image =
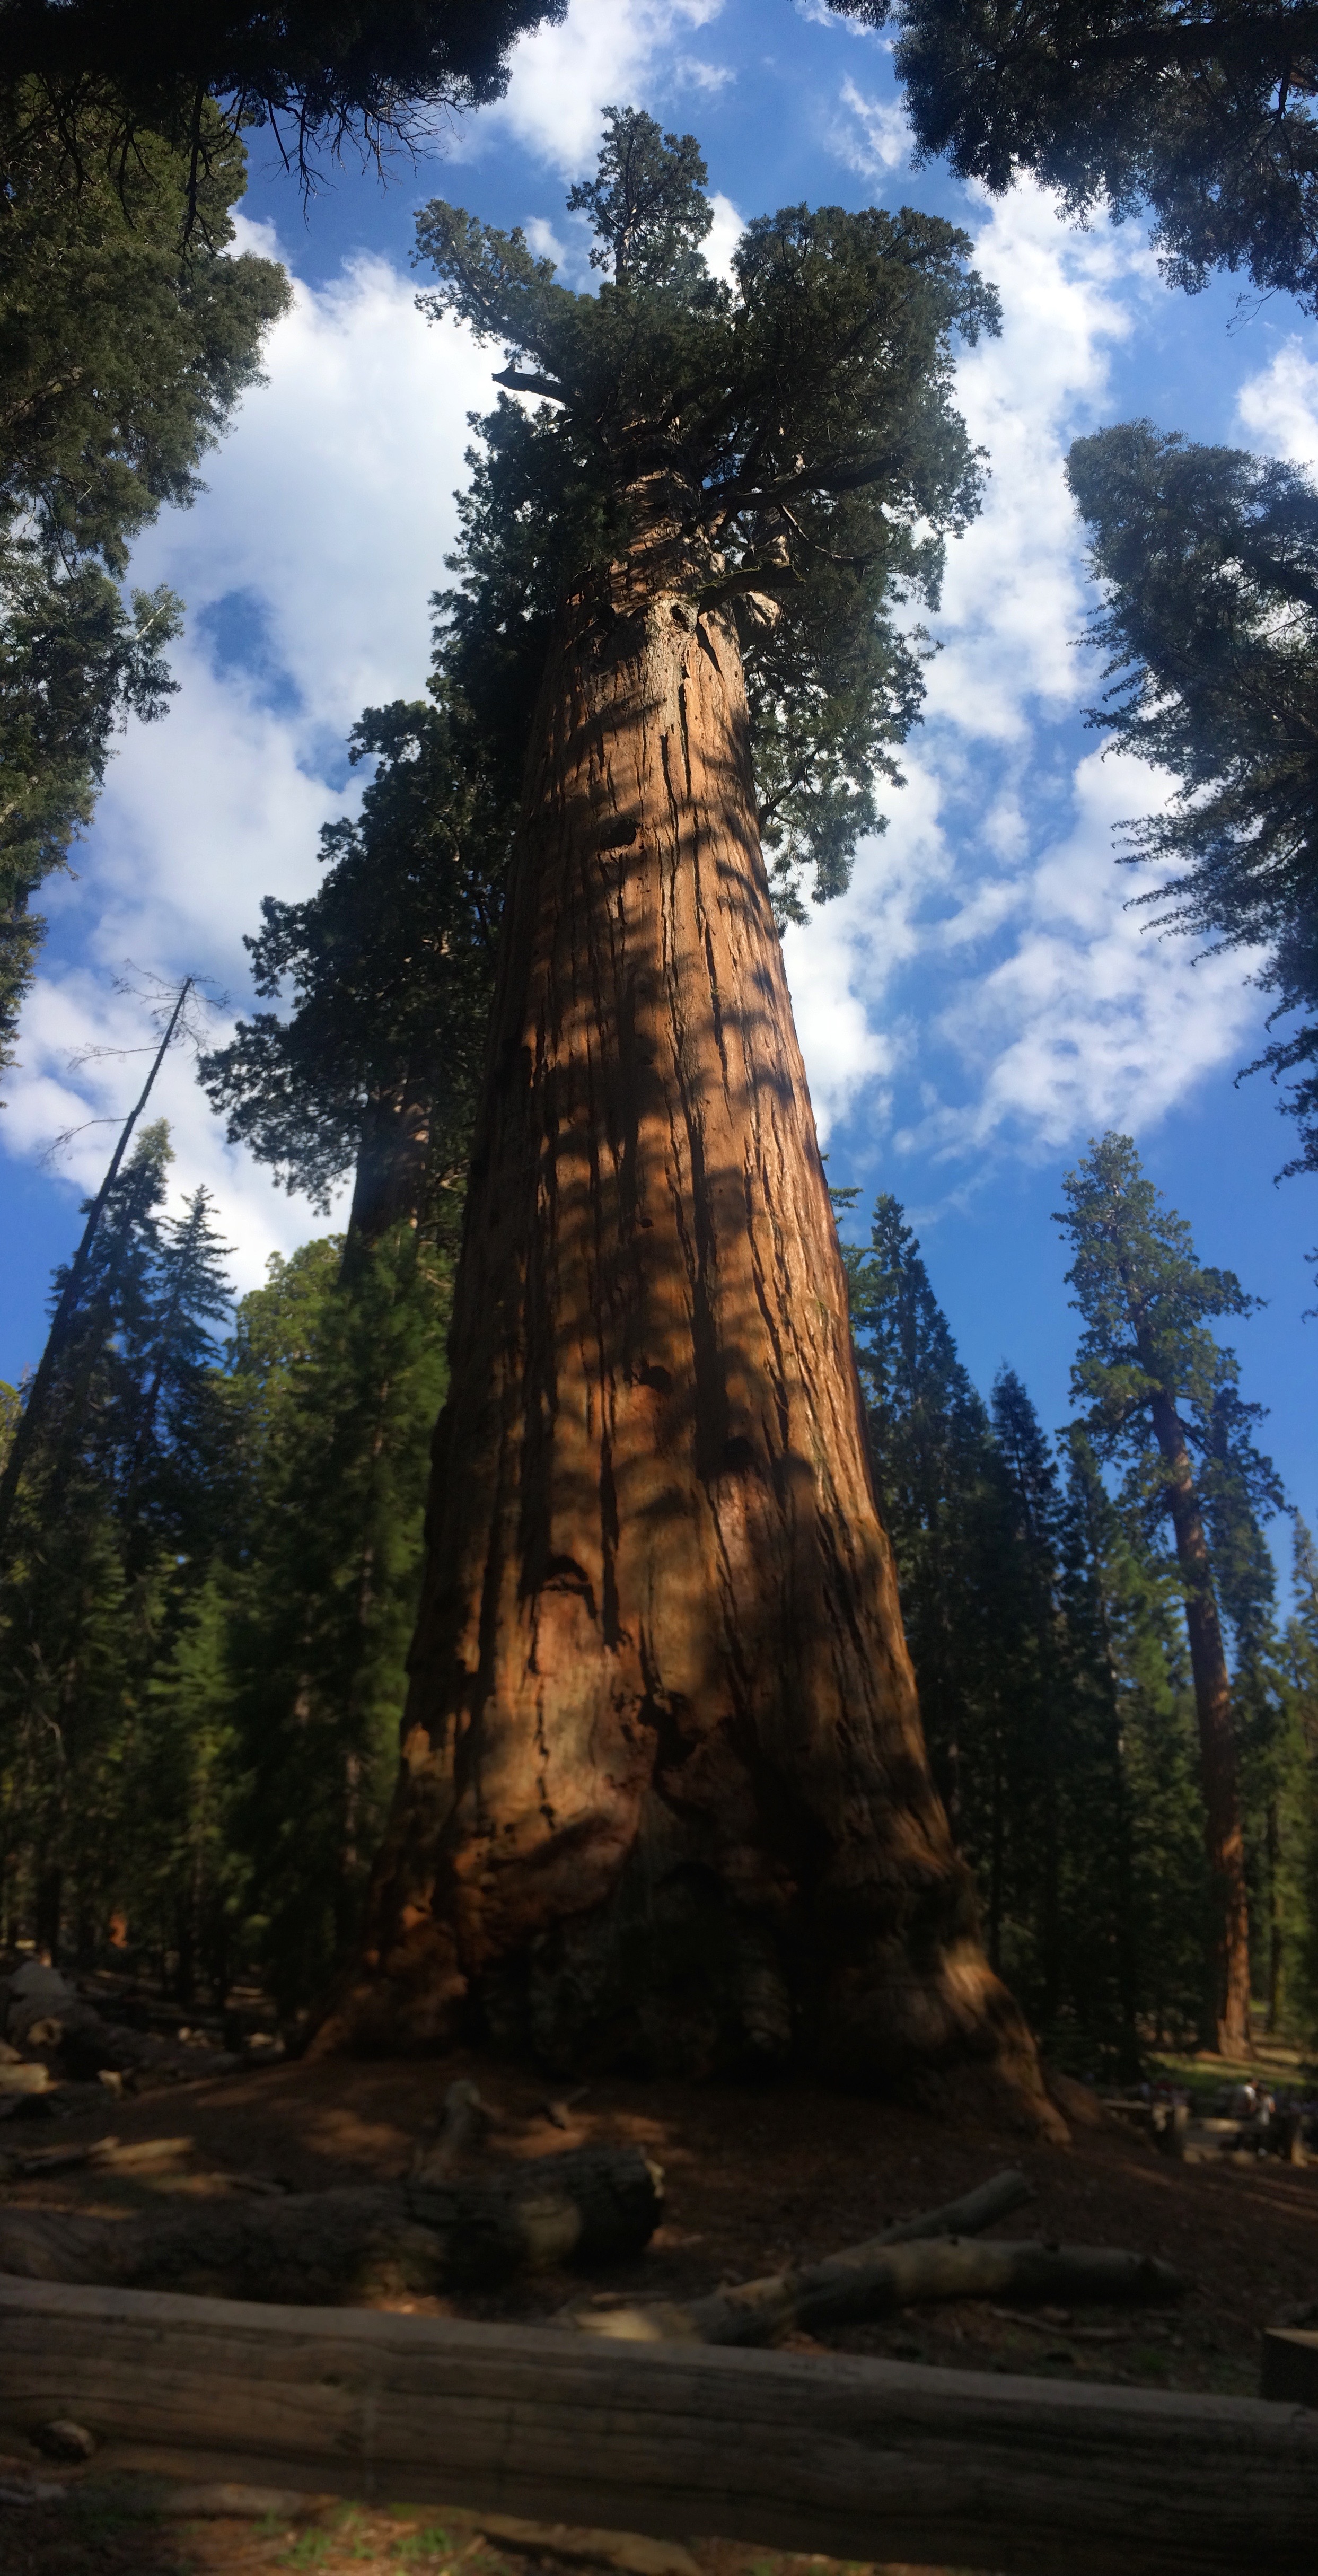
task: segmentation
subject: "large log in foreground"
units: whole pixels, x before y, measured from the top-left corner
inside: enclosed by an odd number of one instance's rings
[[[117,2219],[32,2209],[0,2209],[0,2272],[43,2281],[121,2286],[268,2302],[331,2303],[497,2282],[515,2272],[568,2262],[606,2262],[639,2253],[649,2241],[662,2210],[659,2175],[638,2147],[591,2146],[463,2181],[340,2188],[257,2201],[191,2201],[177,2214]]]
[[[554,2331],[362,2312],[239,2307],[216,2301],[0,2279],[0,2442],[30,2439],[55,2418],[87,2426],[110,2463],[394,2501],[448,2503],[675,2537],[698,2533],[844,2558],[1002,2571],[1010,2576],[1246,2576],[1311,2576],[1318,2511],[1318,2415],[1257,2400],[1175,2395],[918,2367],[854,2357],[598,2344]]]

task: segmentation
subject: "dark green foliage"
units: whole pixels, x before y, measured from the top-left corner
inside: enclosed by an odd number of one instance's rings
[[[159,1212],[170,1150],[163,1126],[148,1128],[111,1189],[28,1470],[10,1540],[0,1632],[0,1761],[8,1852],[23,1850],[42,1938],[64,1913],[81,1948],[108,1913],[137,1823],[128,1781],[134,1762],[134,1717],[181,1593],[178,1547],[206,1523],[206,1457],[187,1440],[215,1349],[198,1347],[198,1332],[214,1309],[217,1259],[201,1197],[181,1225],[167,1231]]]
[[[168,592],[123,594],[129,547],[165,503],[184,506],[198,490],[197,466],[256,373],[262,333],[288,301],[285,273],[268,260],[226,254],[234,233],[227,210],[244,188],[245,158],[239,143],[218,140],[202,191],[209,239],[179,250],[189,164],[157,134],[142,133],[124,170],[115,162],[108,125],[89,114],[83,130],[83,176],[75,186],[58,143],[29,119],[26,92],[0,101],[7,184],[0,202],[0,847],[0,1062],[6,1059],[40,927],[27,916],[28,899],[90,817],[114,733],[130,712],[147,721],[163,712],[171,686],[163,649],[180,625],[180,605]]]
[[[349,141],[378,161],[391,145],[408,145],[440,111],[470,107],[499,96],[507,85],[509,48],[520,33],[563,14],[567,0],[286,0],[278,9],[244,0],[36,0],[0,0],[0,88],[22,84],[37,94],[39,117],[81,176],[89,124],[108,118],[116,155],[127,169],[145,128],[163,130],[187,158],[200,196],[216,150],[214,101],[223,101],[223,137],[253,126],[271,128],[277,149],[309,185],[318,145],[338,154]]]
[[[1310,2036],[1318,2037],[1318,1552],[1306,1523],[1296,1515],[1294,1549],[1295,1610],[1286,1627],[1281,1656],[1288,1744],[1284,1765],[1285,1793],[1275,1859],[1275,1881],[1281,1893],[1286,1942],[1280,1982],[1282,2006],[1295,2005]]]
[[[418,256],[440,276],[421,309],[455,314],[509,351],[502,385],[543,398],[533,416],[505,400],[486,422],[464,513],[461,589],[443,604],[453,624],[446,667],[480,722],[495,733],[503,719],[520,752],[550,624],[563,592],[649,529],[672,529],[683,551],[682,584],[699,604],[733,606],[746,658],[762,828],[782,911],[800,914],[799,879],[809,869],[817,899],[841,890],[856,837],[877,824],[872,788],[919,709],[922,640],[903,615],[912,602],[936,603],[946,533],[960,530],[977,507],[980,467],[950,402],[951,338],[997,327],[995,297],[966,267],[967,237],[918,212],[793,207],[751,223],[736,250],[731,288],[709,275],[700,248],[711,221],[698,145],[632,109],[610,111],[598,178],[573,192],[595,221],[600,293],[572,294],[516,231],[503,233],[438,200],[418,219]]]
[[[1318,78],[1318,12],[1304,0],[1218,0],[1188,10],[1172,0],[895,0],[829,0],[840,13],[897,30],[895,62],[922,157],[947,154],[955,172],[1000,193],[1023,171],[1060,190],[1069,213],[1082,215],[1104,200],[1118,218],[1149,208],[1165,275],[1192,293],[1218,268],[1245,272],[1259,290],[1287,289],[1312,309],[1318,294],[1318,139],[1310,104]]]
[[[396,1770],[398,1721],[419,1584],[431,1431],[445,1390],[450,1265],[404,1222],[343,1270],[340,1242],[323,1240],[272,1266],[270,1285],[242,1301],[231,1381],[244,1483],[218,1588],[223,1610],[223,1705],[233,1744],[232,1844],[247,1862],[246,1937],[285,2006],[308,2002],[347,1953]]]
[[[257,991],[271,998],[290,982],[294,1007],[287,1021],[265,1012],[240,1025],[231,1045],[202,1060],[200,1075],[233,1140],[244,1142],[290,1190],[303,1189],[323,1208],[347,1169],[359,1167],[353,1225],[374,1236],[404,1213],[437,1225],[446,1197],[456,1209],[481,1073],[503,879],[516,811],[491,778],[473,729],[442,699],[367,711],[352,733],[351,758],[378,761],[357,823],[344,819],[321,832],[326,878],[317,895],[300,905],[264,900],[262,931],[248,942]]]
[[[1167,1507],[1165,1466],[1154,1429],[1154,1407],[1162,1395],[1173,1404],[1187,1444],[1201,1462],[1200,1493],[1211,1526],[1214,1495],[1233,1487],[1270,1510],[1282,1507],[1273,1463],[1255,1450],[1249,1428],[1263,1409],[1238,1397],[1238,1359],[1207,1329],[1212,1318],[1253,1313],[1264,1302],[1246,1292],[1233,1272],[1199,1264],[1189,1227],[1146,1178],[1132,1139],[1108,1133],[1062,1184],[1068,1207],[1056,1220],[1068,1236],[1074,1259],[1067,1277],[1082,1324],[1072,1381],[1073,1396],[1086,1408],[1082,1420],[1100,1458],[1126,1464],[1128,1499],[1156,1520]]]
[[[1292,466],[1232,449],[1199,446],[1135,421],[1073,443],[1067,479],[1092,533],[1091,566],[1106,595],[1092,638],[1107,651],[1113,684],[1093,718],[1124,747],[1171,771],[1180,784],[1170,809],[1131,828],[1127,855],[1171,870],[1165,887],[1138,900],[1167,907],[1163,918],[1194,936],[1268,952],[1258,981],[1278,997],[1274,1017],[1318,1009],[1318,490]],[[1301,1123],[1302,1151],[1287,1171],[1318,1168],[1318,1025],[1312,1017],[1261,1057],[1274,1074],[1300,1073],[1286,1109]]]
[[[1091,1324],[1082,1358],[1085,1393],[1105,1399],[1101,1419],[1068,1427],[1055,1451],[1017,1374],[1001,1369],[987,1409],[966,1376],[913,1234],[887,1193],[876,1202],[870,1247],[848,1249],[853,1322],[881,1507],[896,1558],[903,1612],[933,1759],[958,1839],[975,1869],[987,1946],[1056,2057],[1079,2068],[1135,2074],[1148,2043],[1184,2045],[1201,2027],[1214,1928],[1183,1587],[1138,1429],[1139,1368],[1100,1384]],[[1230,1360],[1205,1333],[1200,1312],[1234,1287],[1193,1265],[1183,1313],[1172,1294],[1186,1254],[1181,1228],[1148,1194],[1144,1284],[1161,1355],[1176,1351],[1186,1384],[1201,1390],[1199,1468],[1233,1657],[1249,1884],[1274,2027],[1304,2005],[1311,1910],[1305,1871],[1318,1875],[1311,1822],[1318,1743],[1318,1663],[1296,1624],[1277,1640],[1272,1562],[1258,1516],[1282,1505],[1274,1472],[1253,1444],[1257,1410],[1240,1401]],[[1132,1445],[1134,1473],[1115,1496],[1098,1451]],[[1100,1311],[1113,1283],[1100,1256],[1086,1266],[1085,1289]]]
[[[990,1470],[990,1434],[987,1412],[959,1360],[947,1321],[935,1297],[915,1237],[896,1198],[885,1192],[876,1200],[869,1250],[846,1247],[855,1334],[882,1517],[896,1555],[907,1639],[920,1684],[922,1716],[935,1774],[956,1831],[962,1830],[969,1713],[983,1669],[982,1632],[985,1606],[977,1579],[975,1535],[983,1521]]]
[[[221,1996],[237,1969],[263,1966],[288,2008],[307,2002],[346,1946],[395,1767],[397,1721],[417,1590],[430,1433],[444,1388],[449,1262],[405,1223],[345,1264],[340,1240],[310,1244],[241,1304],[227,1357],[213,1332],[231,1308],[204,1191],[173,1220],[159,1210],[169,1149],[162,1127],[147,1131],[112,1191],[40,1438],[23,1485],[0,1626],[0,1878],[7,1919],[89,1962],[104,1945],[112,1912],[126,1917],[133,1956],[171,1957],[177,1993],[189,2002],[200,1976]]]

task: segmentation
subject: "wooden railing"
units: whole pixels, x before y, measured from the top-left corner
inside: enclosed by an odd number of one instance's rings
[[[1298,2405],[936,2369],[855,2357],[599,2342],[561,2330],[471,2324],[371,2311],[278,2307],[2,2278],[0,2282],[0,2449],[21,2453],[52,2419],[72,2419],[95,2436],[102,2465],[305,2487],[380,2502],[450,2503],[668,2537],[706,2534],[836,2557],[1042,2576],[1310,2576],[1318,2565],[1318,2413]]]

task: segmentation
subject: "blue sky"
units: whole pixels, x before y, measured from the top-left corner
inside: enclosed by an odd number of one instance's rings
[[[288,261],[298,297],[192,511],[167,514],[138,549],[137,578],[177,586],[190,610],[168,719],[125,735],[74,875],[49,889],[51,935],[0,1122],[6,1214],[0,1263],[0,1375],[12,1380],[38,1356],[49,1267],[72,1245],[78,1198],[102,1171],[111,1127],[138,1085],[140,1058],[82,1052],[143,1042],[142,1005],[114,988],[126,960],[165,976],[204,970],[240,1009],[251,999],[241,942],[265,895],[313,889],[319,826],[354,803],[343,739],[363,705],[422,690],[428,659],[428,593],[443,581],[470,410],[488,408],[495,353],[417,317],[410,260],[415,207],[439,193],[527,232],[583,283],[585,236],[563,207],[569,181],[591,165],[603,105],[632,101],[703,140],[716,202],[715,257],[726,257],[741,219],[786,201],[915,203],[964,223],[1004,302],[1004,335],[961,359],[959,398],[992,469],[983,517],[950,557],[924,725],[912,736],[885,836],[861,849],[851,892],[788,937],[789,974],[831,1177],[904,1200],[970,1370],[984,1388],[1004,1358],[1021,1370],[1050,1426],[1064,1419],[1073,1329],[1055,1226],[1061,1173],[1105,1126],[1134,1133],[1153,1176],[1192,1223],[1203,1257],[1235,1267],[1268,1311],[1237,1329],[1245,1392],[1271,1407],[1265,1437],[1300,1508],[1318,1515],[1312,1271],[1318,1212],[1312,1181],[1272,1184],[1291,1143],[1266,1082],[1233,1083],[1261,1041],[1263,1008],[1239,958],[1200,958],[1126,908],[1135,883],[1112,863],[1113,825],[1157,801],[1160,783],[1083,726],[1098,666],[1077,644],[1090,600],[1060,463],[1075,433],[1130,415],[1306,461],[1318,457],[1318,337],[1286,298],[1243,308],[1230,280],[1191,300],[1165,290],[1138,227],[1069,229],[1033,188],[990,202],[909,161],[909,142],[885,44],[797,0],[572,0],[566,22],[519,45],[507,99],[439,136],[435,154],[382,189],[373,174],[339,170],[307,209],[255,137],[245,236]],[[176,1196],[204,1180],[217,1196],[239,1286],[324,1223],[227,1144],[180,1056],[158,1096],[174,1134]],[[51,1139],[81,1129],[52,1162]]]

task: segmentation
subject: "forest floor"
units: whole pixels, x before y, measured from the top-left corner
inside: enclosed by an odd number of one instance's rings
[[[921,2310],[828,2333],[827,2347],[928,2363],[1161,2388],[1256,2394],[1261,2329],[1318,2296],[1318,2166],[1292,2167],[1273,2157],[1182,2164],[1116,2124],[1075,2125],[1069,2148],[939,2112],[852,2099],[804,2082],[764,2091],[599,2078],[582,2097],[552,2101],[542,2077],[471,2057],[435,2063],[287,2063],[125,2097],[80,2118],[20,2126],[24,2149],[113,2133],[122,2141],[187,2136],[191,2151],[156,2175],[81,2171],[0,2185],[9,2204],[112,2213],[225,2194],[258,2180],[295,2191],[402,2176],[455,2075],[473,2076],[496,2119],[487,2152],[493,2161],[552,2153],[591,2141],[638,2142],[664,2170],[664,2221],[643,2255],[608,2272],[609,2291],[678,2298],[833,2253],[914,2212],[943,2204],[1008,2164],[1027,2173],[1036,2201],[991,2232],[1133,2248],[1169,2260],[1190,2285],[1175,2309],[1007,2312],[978,2301]],[[302,2523],[159,2519],[141,2488],[114,2490],[87,2470],[63,2502],[5,2508],[0,2461],[0,2576],[241,2576],[257,2567],[459,2576],[527,2576],[537,2553],[501,2549],[467,2517],[415,2512],[404,2520],[338,2506]],[[566,2272],[529,2275],[493,2291],[388,2302],[400,2311],[537,2322],[591,2285]],[[788,2576],[820,2564],[712,2542],[692,2544],[702,2576]],[[635,2568],[632,2576],[698,2576],[674,2561]],[[18,2146],[19,2126],[6,2123],[0,2144]],[[546,2555],[542,2566],[563,2576],[564,2556]],[[798,2334],[795,2350],[826,2348]]]

